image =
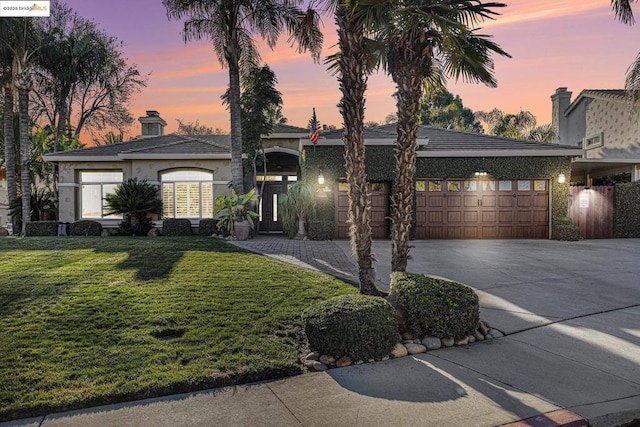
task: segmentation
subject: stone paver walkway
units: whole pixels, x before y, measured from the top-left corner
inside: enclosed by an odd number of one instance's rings
[[[265,255],[278,260],[305,268],[323,272],[334,276],[351,283],[358,284],[357,270],[350,256],[344,251],[348,249],[348,242],[337,243],[333,241],[292,240],[279,235],[274,236],[266,235],[258,235],[254,238],[244,241],[228,241],[233,245],[255,253]]]

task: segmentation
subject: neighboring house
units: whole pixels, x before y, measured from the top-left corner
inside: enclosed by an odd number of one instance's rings
[[[572,93],[565,87],[557,89],[551,97],[552,103],[552,126],[557,135],[559,144],[581,147],[585,150],[583,157],[573,162],[571,181],[583,183],[590,186],[593,179],[608,176],[615,176],[627,181],[640,181],[640,109],[625,97],[625,90],[584,90],[572,101]]]
[[[558,183],[559,175],[569,173],[571,158],[582,156],[582,148],[529,142],[422,126],[419,131],[416,190],[416,238],[549,238],[554,218],[566,216],[568,183]],[[129,142],[47,155],[46,160],[58,162],[60,167],[60,220],[69,222],[81,219],[95,219],[107,226],[116,226],[120,219],[104,216],[103,197],[125,179],[135,177],[158,184],[162,188],[163,218],[190,218],[196,226],[199,219],[211,217],[215,197],[226,192],[231,176],[229,137],[221,135],[205,136],[162,135],[162,120],[155,111],[143,118],[143,136]],[[348,206],[344,167],[342,131],[324,132],[316,147],[310,142],[308,129],[278,124],[273,133],[263,139],[267,162],[267,176],[258,176],[259,185],[265,184],[260,210],[260,232],[282,233],[281,216],[278,211],[278,200],[292,182],[302,179],[318,185],[318,220],[334,226],[334,238],[346,238],[348,234],[347,213]],[[365,130],[367,175],[370,182],[373,233],[376,238],[388,238],[391,198],[393,193],[395,124]],[[152,130],[144,128],[144,124],[157,126]],[[318,184],[318,177],[322,174],[325,183]]]

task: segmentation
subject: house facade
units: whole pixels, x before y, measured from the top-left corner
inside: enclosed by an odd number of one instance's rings
[[[582,147],[527,142],[485,135],[422,126],[419,130],[414,238],[551,238],[554,219],[567,215],[568,183],[559,183],[558,178],[570,173],[571,158],[582,156]],[[129,178],[144,179],[160,187],[164,213],[155,220],[167,218],[189,218],[195,227],[200,219],[212,217],[215,197],[228,191],[231,174],[231,161],[229,135],[192,136],[164,135],[160,116],[152,112],[140,120],[143,125],[143,136],[128,142],[47,155],[45,159],[59,164],[60,221],[71,222],[83,219],[99,220],[105,227],[115,227],[122,219],[105,215],[103,198],[120,183]],[[308,129],[279,124],[272,134],[263,138],[267,169],[258,174],[258,184],[263,190],[259,212],[261,233],[282,233],[282,220],[278,207],[279,198],[294,181],[305,180],[317,186],[318,221],[331,226],[331,237],[348,238],[348,201],[341,131],[323,132],[316,146],[309,139]],[[394,187],[394,159],[393,148],[396,137],[395,124],[366,129],[366,169],[371,197],[371,221],[374,238],[387,238],[389,234],[389,218]]]
[[[560,144],[581,147],[584,151],[582,158],[575,159],[572,168],[571,181],[591,186],[594,179],[598,180],[607,177],[615,177],[619,180],[630,181],[640,181],[640,110],[626,96],[624,90],[584,90],[572,101],[572,93],[565,87],[557,89],[551,97],[552,103],[552,125]]]

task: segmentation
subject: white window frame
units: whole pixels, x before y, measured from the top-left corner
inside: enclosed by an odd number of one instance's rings
[[[99,220],[104,219],[122,219],[122,215],[111,215],[105,216],[105,205],[104,200],[106,195],[104,187],[106,185],[119,185],[123,183],[124,179],[124,175],[122,170],[84,170],[79,172],[79,213],[81,219]],[[101,201],[100,216],[97,217],[93,216],[83,216],[84,207],[83,209],[84,204],[83,189],[86,186],[100,186]],[[119,181],[115,180],[108,181],[96,180],[85,180],[86,178],[85,174],[102,174],[100,173],[116,174],[120,174],[121,178]]]
[[[164,171],[160,173],[160,182],[162,197],[163,208],[162,213],[163,218],[180,219],[206,219],[213,218],[213,208],[215,207],[214,184],[214,176],[213,171],[198,169],[179,169],[175,170]],[[199,203],[198,216],[178,216],[178,206],[177,199],[176,184],[198,185],[199,193]],[[212,211],[205,214],[203,211],[203,197],[205,194],[202,183],[211,183]],[[171,185],[173,197],[173,211],[172,215],[165,215],[165,185]],[[187,176],[189,172],[193,173],[210,175],[205,179],[198,179],[198,177],[179,176],[181,173]],[[173,174],[178,175],[174,177],[166,177]]]
[[[593,134],[584,138],[583,139],[583,149],[587,150],[596,148],[601,147],[604,145],[604,132],[599,132],[601,133]]]

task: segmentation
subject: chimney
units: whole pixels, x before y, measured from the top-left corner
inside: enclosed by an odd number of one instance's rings
[[[142,137],[144,138],[148,137],[161,136],[164,134],[164,128],[167,124],[160,116],[158,111],[152,110],[146,110],[146,116],[140,118],[137,120],[141,123],[142,131]]]
[[[554,142],[562,144],[569,144],[569,128],[568,119],[564,114],[571,103],[571,98],[572,92],[568,91],[566,87],[561,87],[555,90],[557,91],[551,96],[552,104],[552,129],[556,136]]]

